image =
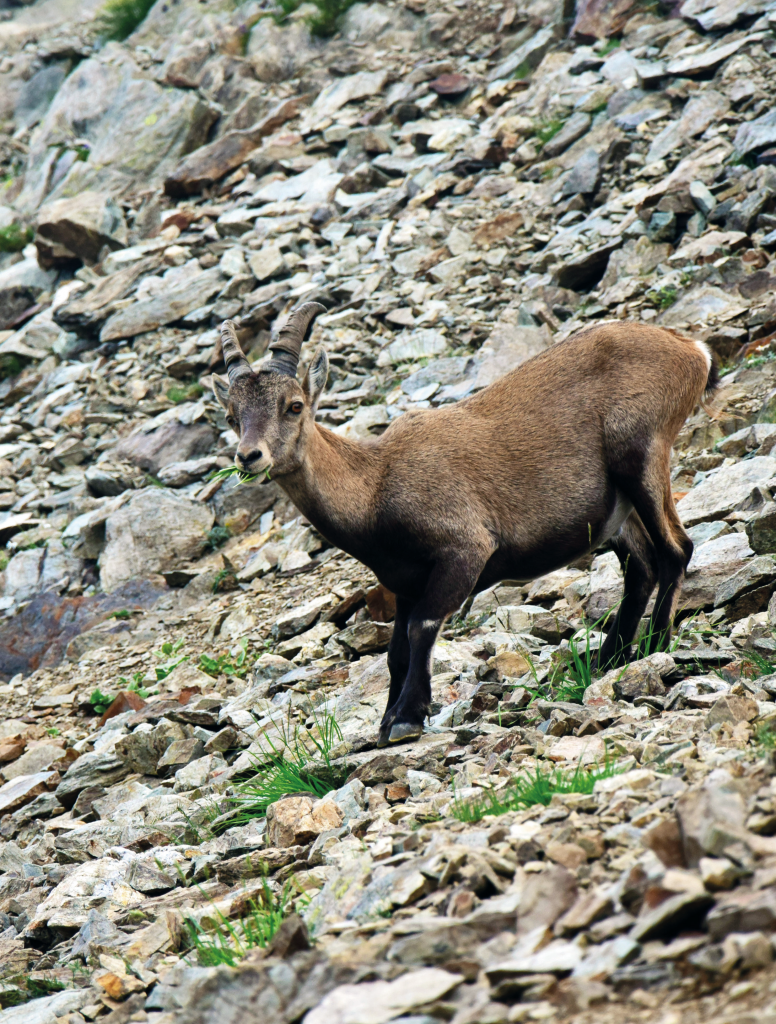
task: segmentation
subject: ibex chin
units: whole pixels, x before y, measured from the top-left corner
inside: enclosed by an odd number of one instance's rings
[[[296,506],[327,539],[369,567],[396,598],[396,620],[388,654],[390,688],[379,737],[380,746],[420,736],[431,698],[430,667],[432,650],[443,621],[471,595],[507,578],[526,582],[563,566],[609,541],[624,571],[624,596],[598,657],[601,667],[627,660],[635,633],[656,582],[658,591],[648,636],[654,649],[667,641],[682,580],[694,547],[679,519],[672,496],[669,468],[671,447],[686,417],[716,383],[716,370],[705,345],[656,326],[614,322],[588,328],[542,352],[475,395],[440,409],[405,413],[376,439],[356,443],[315,424],[316,408],[328,378],[328,357],[319,347],[302,381],[296,377],[301,345],[321,305],[309,301],[293,311],[271,347],[272,357],[253,371],[241,351],[233,323],[225,321],[221,335],[229,382],[214,376],[214,391],[240,441],[234,461],[240,469],[257,475],[268,470]]]

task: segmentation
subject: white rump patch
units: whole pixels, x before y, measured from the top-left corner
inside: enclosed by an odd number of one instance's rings
[[[694,340],[694,344],[702,354],[707,364],[707,371],[711,371],[712,361],[712,355],[706,343],[699,340]]]

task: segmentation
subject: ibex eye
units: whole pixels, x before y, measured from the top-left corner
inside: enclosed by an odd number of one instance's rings
[[[297,401],[292,403],[289,408],[289,411],[294,414],[297,415],[301,413],[304,407],[302,402]]]

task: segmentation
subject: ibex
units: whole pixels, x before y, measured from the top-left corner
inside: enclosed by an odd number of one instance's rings
[[[253,371],[240,348],[233,323],[225,320],[221,335],[229,382],[213,376],[214,391],[240,441],[234,461],[240,469],[255,475],[269,471],[296,506],[327,539],[369,567],[396,598],[396,618],[388,655],[390,687],[379,735],[380,746],[420,736],[429,705],[431,652],[443,622],[471,595],[507,578],[527,582],[563,566],[610,541],[624,571],[624,596],[599,655],[599,667],[624,662],[656,581],[659,586],[648,635],[653,649],[667,642],[682,581],[693,547],[674,506],[669,473],[671,447],[686,417],[716,383],[716,369],[705,345],[654,325],[612,322],[590,327],[546,350],[481,391],[448,407],[405,413],[376,439],[356,443],[315,424],[316,408],[328,377],[328,355],[319,347],[302,381],[295,377],[302,343],[322,305],[309,301],[293,311],[271,346],[272,356]]]

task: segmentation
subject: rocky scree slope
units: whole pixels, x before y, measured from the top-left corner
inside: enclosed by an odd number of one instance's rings
[[[45,1],[4,10],[0,28],[0,158],[6,176],[0,214],[0,347],[0,539],[5,547],[0,634],[0,1021],[323,1022],[690,1021],[774,1019],[776,643],[776,362],[773,358],[776,206],[773,3],[690,0],[669,10],[623,2],[353,4],[328,41],[311,35],[303,7],[280,25],[258,3],[158,3],[124,43],[101,40],[100,4]],[[696,546],[682,597],[683,625],[671,650],[590,683],[585,655],[621,594],[621,571],[606,551],[524,587],[506,583],[478,597],[446,628],[434,652],[432,722],[420,743],[379,751],[373,746],[385,696],[392,595],[296,516],[275,484],[210,477],[230,462],[236,440],[209,394],[220,319],[240,316],[243,347],[258,361],[282,315],[303,298],[327,305],[303,356],[323,341],[333,360],[320,421],[351,438],[377,435],[398,415],[462,398],[581,327],[614,316],[664,324],[708,341],[724,369],[719,396],[686,424],[676,448],[673,475],[680,512]],[[272,906],[287,921],[268,946],[245,940],[252,906]],[[266,780],[297,760],[271,791]]]

